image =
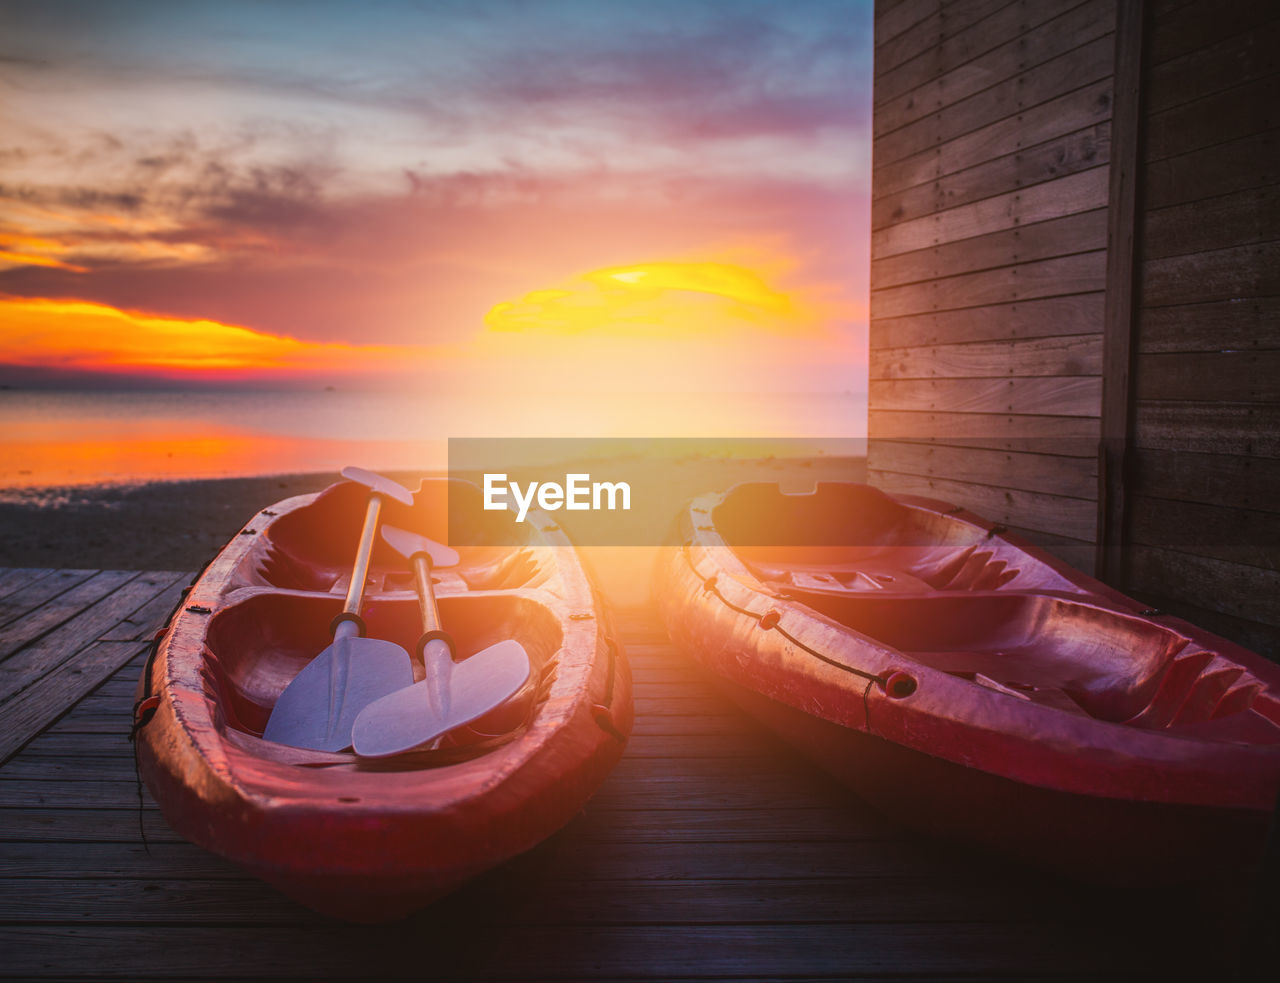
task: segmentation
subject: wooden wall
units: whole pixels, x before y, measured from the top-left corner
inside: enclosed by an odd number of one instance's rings
[[[948,499],[1003,523],[1134,595],[1280,659],[1280,139],[1280,9],[1273,4],[1198,0],[877,0],[874,98],[869,455],[870,480],[890,489]]]
[[[1018,530],[1073,562],[1091,569],[1097,519],[1097,473],[1107,246],[1116,0],[958,0],[878,0],[876,7],[868,466],[872,482],[890,489],[951,500]]]
[[[1263,3],[1222,3],[1215,0],[1148,0],[1143,91],[1144,135],[1138,186],[1138,277],[1132,369],[1133,383],[1123,578],[1128,591],[1278,658],[1280,627],[1280,140],[1280,7]]]

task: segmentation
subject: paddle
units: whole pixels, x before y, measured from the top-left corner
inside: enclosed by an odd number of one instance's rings
[[[455,663],[452,641],[441,625],[430,574],[433,565],[446,566],[458,563],[458,555],[452,549],[407,531],[385,526],[382,536],[391,546],[411,561],[420,602],[424,630],[417,647],[424,664],[425,679],[368,704],[356,718],[351,734],[355,753],[365,757],[383,757],[419,748],[447,732],[475,720],[502,704],[522,687],[532,671],[525,648],[512,639],[500,642]]]
[[[352,726],[359,712],[377,699],[413,684],[413,666],[405,649],[393,642],[363,637],[364,624],[360,616],[364,588],[383,500],[387,498],[412,506],[412,494],[393,481],[359,468],[349,467],[341,471],[344,478],[368,486],[371,491],[344,607],[331,626],[334,641],[296,674],[277,700],[263,734],[264,739],[297,747],[336,752],[352,746]]]

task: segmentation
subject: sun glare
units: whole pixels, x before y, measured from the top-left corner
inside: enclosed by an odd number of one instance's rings
[[[808,329],[814,319],[788,294],[769,286],[759,274],[740,266],[714,262],[661,262],[605,268],[583,274],[560,286],[532,291],[517,300],[496,304],[485,317],[490,330],[506,332],[546,332],[569,335],[599,333],[630,336],[677,337],[722,334],[750,324],[785,333]]]

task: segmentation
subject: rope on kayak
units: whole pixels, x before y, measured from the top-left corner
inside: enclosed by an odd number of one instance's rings
[[[776,631],[795,646],[825,663],[841,670],[868,680],[868,691],[870,683],[879,683],[884,687],[892,674],[877,675],[857,668],[832,658],[802,641],[781,626],[779,612],[772,610],[761,614],[735,604],[721,593],[717,581],[717,575],[704,576],[697,568],[689,554],[688,543],[681,548],[682,554],[695,576],[701,580],[704,592],[710,593],[731,610],[755,619],[761,628]]]
[[[592,705],[593,718],[598,726],[606,733],[625,744],[627,739],[626,735],[621,732],[613,722],[612,707],[614,694],[618,648],[617,644],[611,636],[605,635],[604,640],[608,653],[608,661],[604,703]]]
[[[165,619],[162,627],[153,633],[144,667],[142,696],[133,704],[128,739],[132,746],[136,795],[138,802],[138,825],[140,836],[145,852],[150,855],[144,820],[144,801],[138,754],[137,736],[139,731],[151,721],[159,707],[160,697],[152,694],[153,668],[160,644],[171,628],[173,622],[195,584],[220,553],[221,549],[206,560],[192,578],[189,584],[181,589],[178,600]]]

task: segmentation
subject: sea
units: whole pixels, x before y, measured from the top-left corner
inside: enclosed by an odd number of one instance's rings
[[[582,394],[562,392],[475,394],[467,397],[435,391],[323,389],[307,390],[0,390],[0,500],[34,500],[42,488],[336,471],[349,463],[386,471],[446,470],[450,438],[699,438],[712,448],[720,440],[777,441],[784,453],[836,453],[865,452],[866,396],[863,392],[639,393]]]

